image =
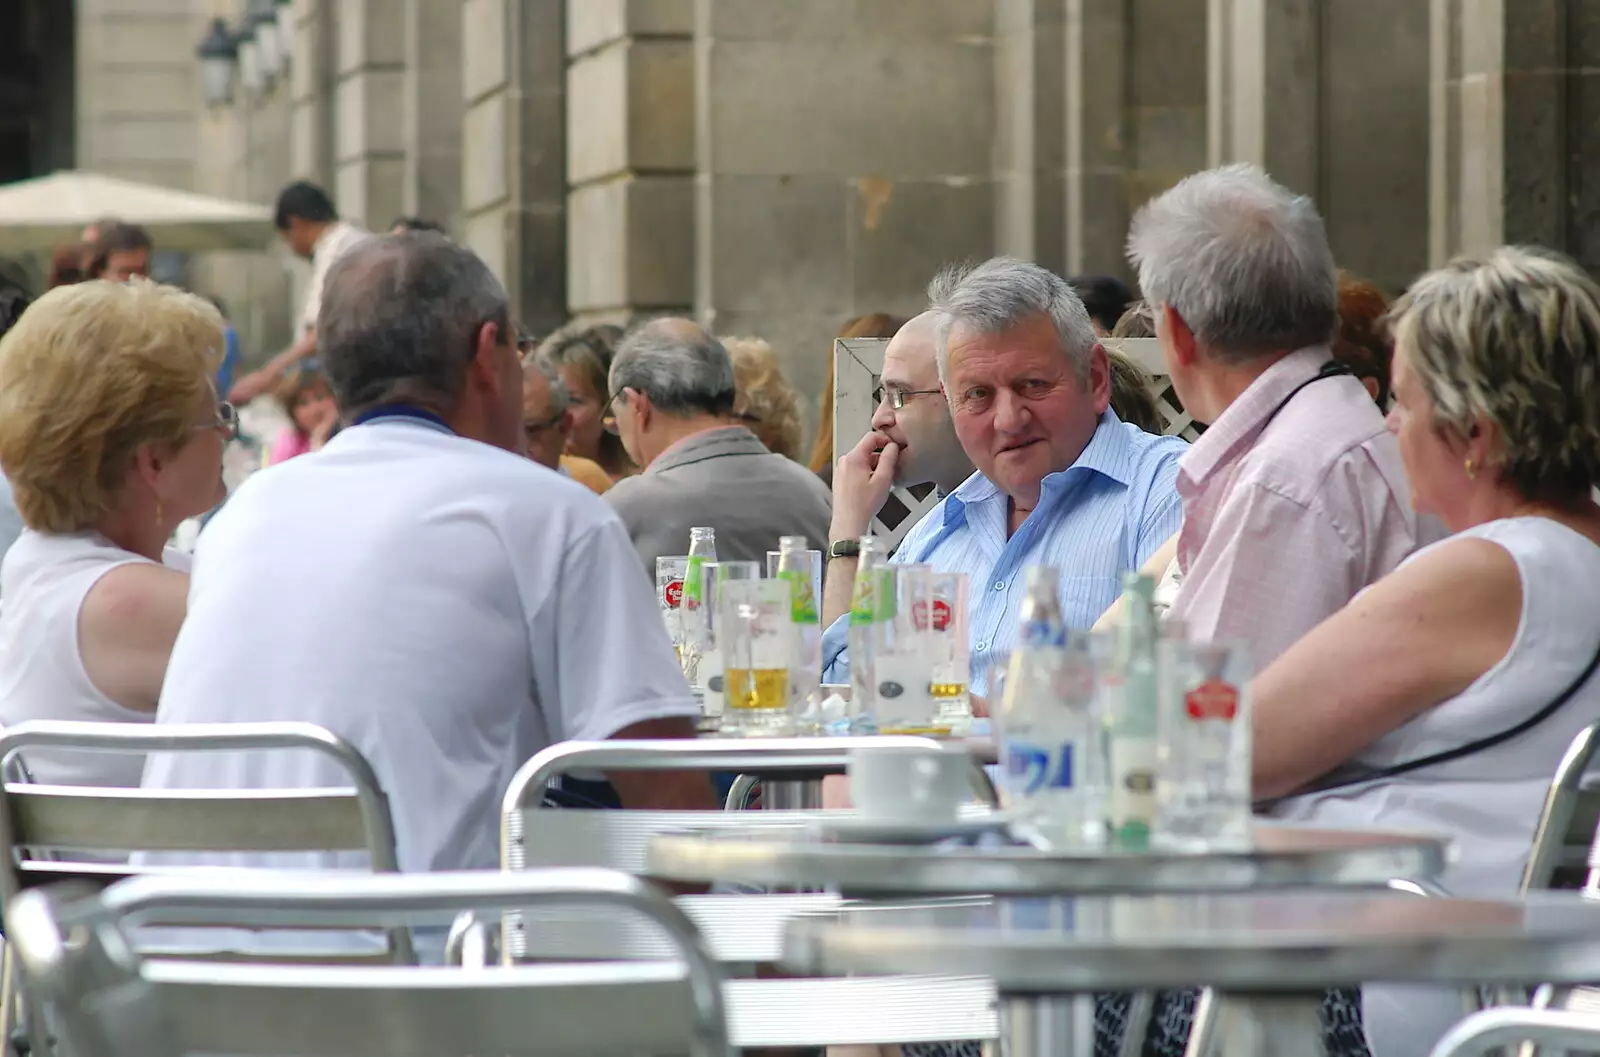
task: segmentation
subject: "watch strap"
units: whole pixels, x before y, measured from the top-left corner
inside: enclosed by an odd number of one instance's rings
[[[860,553],[860,541],[853,539],[834,541],[827,550],[829,559],[840,558],[858,558]]]

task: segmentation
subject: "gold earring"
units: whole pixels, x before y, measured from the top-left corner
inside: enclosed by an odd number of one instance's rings
[[[155,501],[155,522],[158,527],[164,523],[163,510],[159,496]]]
[[[1466,474],[1469,479],[1475,479],[1477,475],[1477,469],[1474,460],[1470,457],[1465,460],[1464,467]]]

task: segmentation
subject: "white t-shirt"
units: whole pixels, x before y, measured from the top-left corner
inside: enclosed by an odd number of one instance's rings
[[[187,617],[173,652],[156,722],[307,721],[330,729],[354,745],[372,764],[391,803],[402,870],[418,871],[497,868],[500,800],[514,771],[536,752],[561,739],[602,739],[645,719],[698,715],[624,526],[591,490],[533,462],[416,420],[389,418],[343,430],[321,452],[269,468],[248,479],[200,536]],[[349,786],[337,765],[310,752],[153,755],[143,778],[147,788],[305,788]],[[329,868],[365,866],[365,856],[206,856],[225,865]]]
[[[339,219],[324,230],[313,247],[311,262],[311,274],[308,282],[301,320],[301,331],[315,326],[320,305],[320,300],[327,273],[332,264],[357,244],[371,236],[370,232]]]

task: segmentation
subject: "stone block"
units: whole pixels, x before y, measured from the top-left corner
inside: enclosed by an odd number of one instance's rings
[[[698,0],[696,32],[717,40],[762,41],[835,40],[849,33],[856,0],[808,0],[804,3],[795,3],[790,0]]]
[[[484,98],[466,108],[462,124],[462,206],[465,211],[471,213],[506,200],[510,196],[507,130],[508,94],[502,93]]]
[[[1566,181],[1568,160],[1565,103],[1568,87],[1567,73],[1542,71],[1536,73],[1508,72],[1501,81],[1503,134],[1501,206],[1504,210],[1504,242],[1533,243],[1558,248],[1566,246]]]
[[[857,305],[900,304],[920,298],[939,267],[953,262],[992,257],[995,240],[995,188],[991,181],[888,181],[868,179],[857,182],[849,201],[848,222],[851,239],[851,303]]]
[[[497,207],[468,215],[463,221],[459,235],[460,241],[482,259],[496,277],[504,284],[508,283],[507,265],[509,252],[506,225],[509,209],[502,207]]]
[[[574,184],[623,172],[688,170],[694,168],[694,54],[688,41],[655,40],[618,43],[574,61],[569,70],[568,179]]]
[[[868,40],[842,44],[751,41],[734,45],[719,43],[702,54],[709,91],[709,127],[710,167],[720,172],[759,175],[788,173],[850,175],[878,172],[889,177],[989,173],[993,134],[995,82],[991,45],[937,42],[909,47]]]
[[[694,0],[566,0],[567,8],[566,26],[568,55],[576,56],[628,37],[691,37],[694,29]]]
[[[1207,5],[1193,0],[1123,0],[1128,9],[1127,36],[1131,51],[1128,85],[1131,105],[1191,105],[1204,100],[1207,82]]]
[[[1205,168],[1207,147],[1206,111],[1203,104],[1183,106],[1157,106],[1132,108],[1127,116],[1133,155],[1139,168],[1175,174],[1173,182],[1185,175]]]
[[[123,11],[92,19],[80,12],[77,21],[77,67],[80,78],[108,64],[135,60],[141,65],[169,65],[189,67],[194,65],[194,50],[206,27],[188,13],[168,14]]]
[[[290,165],[293,173],[310,175],[322,172],[328,161],[323,155],[323,141],[321,133],[323,104],[319,102],[296,102],[293,106],[290,125]]]
[[[1568,138],[1571,154],[1567,161],[1568,236],[1566,249],[1591,273],[1600,272],[1600,74],[1574,72],[1569,75],[1568,106]]]
[[[193,181],[193,166],[198,143],[198,124],[192,113],[182,115],[119,115],[109,118],[79,117],[80,148],[92,145],[94,165],[112,171],[109,166],[125,164],[153,164],[180,163],[189,167],[189,174],[180,186],[188,186]]]
[[[697,240],[697,254],[708,273],[706,286],[697,283],[696,303],[721,310],[836,312],[850,303],[848,209],[856,190],[851,182],[841,178],[718,177],[703,183],[695,208],[701,211],[702,234]]]
[[[1503,45],[1502,64],[1505,69],[1528,72],[1565,68],[1569,60],[1568,16],[1571,11],[1593,5],[1582,0],[1502,0]]]
[[[505,85],[509,75],[510,36],[508,27],[507,0],[464,0],[461,8],[462,26],[462,87],[464,99],[470,102]]]
[[[371,157],[360,160],[340,162],[335,175],[335,200],[342,216],[370,228],[385,226],[403,210],[404,161],[398,157]]]
[[[1121,170],[1110,172],[1088,170],[1068,173],[1066,179],[1065,270],[1070,274],[1107,274],[1128,276],[1130,270],[1125,253],[1125,243],[1130,217],[1127,206],[1125,177]]]
[[[200,87],[196,66],[190,64],[181,66],[118,66],[85,73],[85,84],[89,90],[80,95],[76,103],[80,114],[88,116],[165,113],[177,115],[193,113],[200,97]]]
[[[335,87],[335,102],[337,118],[335,154],[341,161],[373,153],[402,154],[404,149],[404,72],[400,70],[370,70],[344,75]]]
[[[565,163],[564,159],[566,110],[565,96],[560,93],[524,93],[510,95],[519,137],[515,163],[521,201],[530,206],[536,202],[548,205],[561,203],[566,192]]]
[[[953,38],[989,39],[996,33],[996,16],[992,2],[973,2],[969,0],[856,0],[853,24],[845,27],[846,35],[882,37],[897,41],[912,41]]]
[[[405,20],[401,6],[393,0],[340,0],[337,17],[337,70],[343,74],[368,66],[399,66],[405,62]]]
[[[297,101],[314,99],[323,89],[325,70],[323,65],[315,60],[321,48],[323,34],[318,22],[311,19],[295,21],[293,29],[294,38],[293,49],[294,60],[290,64],[289,82],[288,87],[291,98]]]
[[[694,251],[693,180],[686,176],[624,177],[578,188],[568,197],[568,298],[573,311],[683,306],[692,303]]]
[[[567,250],[564,207],[558,204],[554,206],[515,210],[510,214],[509,223],[515,239],[514,288],[510,293],[512,306],[519,320],[533,333],[549,333],[567,320],[566,274]]]

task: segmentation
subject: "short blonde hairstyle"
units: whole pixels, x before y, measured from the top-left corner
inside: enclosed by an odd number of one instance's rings
[[[66,533],[91,529],[112,508],[130,470],[136,450],[147,444],[175,451],[190,440],[207,401],[216,401],[213,377],[224,343],[224,323],[218,310],[203,298],[141,278],[122,283],[95,281],[54,288],[32,304],[0,342],[0,462],[13,488],[19,513],[27,526],[43,532]]]
[[[1600,287],[1571,259],[1542,249],[1504,246],[1480,258],[1463,257],[1419,278],[1388,314],[1398,348],[1432,402],[1435,428],[1465,438],[1480,417],[1495,424],[1503,448],[1493,460],[1505,481],[1529,500],[1565,502],[1585,497],[1600,476]]]
[[[798,395],[786,380],[777,357],[767,342],[758,337],[721,338],[733,364],[736,387],[734,415],[746,424],[772,452],[798,461],[802,434],[802,424]]]

